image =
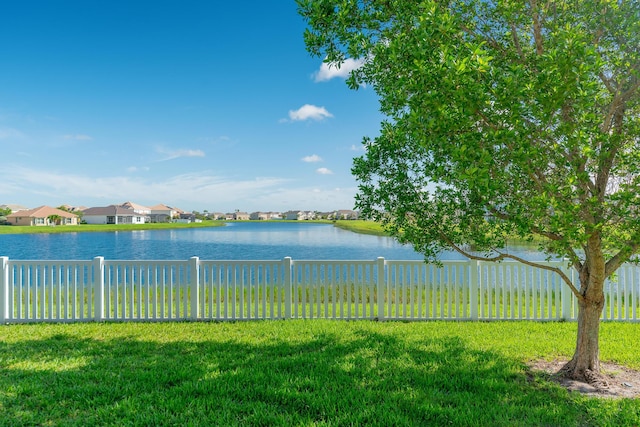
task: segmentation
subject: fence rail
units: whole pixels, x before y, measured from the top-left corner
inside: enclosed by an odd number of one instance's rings
[[[240,320],[303,318],[405,320],[575,320],[577,316],[575,297],[557,273],[512,262],[445,261],[440,265],[427,264],[421,261],[392,261],[381,258],[370,261],[324,261],[283,259],[275,261],[217,261],[194,258],[171,261],[117,261],[97,257],[89,261],[23,261],[0,257],[0,323],[110,321]],[[637,322],[640,308],[640,267],[625,264],[605,285],[606,304],[602,316],[603,320]],[[549,262],[572,278],[575,274],[563,262]]]

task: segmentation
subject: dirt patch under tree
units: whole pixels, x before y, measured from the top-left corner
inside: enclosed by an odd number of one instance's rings
[[[586,383],[573,380],[563,377],[559,370],[568,362],[565,360],[557,360],[551,361],[537,360],[529,363],[528,365],[532,372],[541,372],[548,375],[548,380],[557,383],[571,392],[575,392],[592,397],[603,398],[640,398],[640,371],[634,370],[617,364],[601,362],[601,372],[607,383],[607,387],[596,387]]]

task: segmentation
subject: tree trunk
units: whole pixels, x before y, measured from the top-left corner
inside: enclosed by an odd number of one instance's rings
[[[578,299],[578,326],[576,348],[573,357],[561,370],[568,376],[573,379],[589,383],[595,386],[603,387],[607,386],[600,373],[599,348],[599,334],[600,318],[604,305],[604,294],[603,290],[604,278],[596,278],[592,276],[587,279],[586,294],[583,299]]]

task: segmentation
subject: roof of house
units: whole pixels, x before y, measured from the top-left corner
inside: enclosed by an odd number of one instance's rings
[[[29,210],[30,209],[26,207],[21,205],[13,204],[2,204],[4,205],[0,205],[0,209],[9,209],[13,212],[25,210]]]
[[[36,208],[27,210],[23,210],[15,212],[7,216],[7,218],[24,217],[42,218],[46,218],[52,215],[57,215],[64,218],[77,218],[77,215],[55,208],[48,206],[41,206]]]
[[[87,209],[87,207],[83,206],[73,206],[68,204],[64,204],[59,207],[64,207],[66,211],[71,212],[81,211],[85,209]]]
[[[136,210],[143,211],[147,211],[151,210],[149,207],[145,206],[129,201],[123,203],[119,206],[123,207],[127,207]]]
[[[133,216],[138,215],[134,210],[120,206],[112,205],[104,207],[94,207],[83,210],[84,217],[89,216],[118,215]]]
[[[172,207],[161,203],[154,206],[147,208],[153,211],[173,211],[177,213],[183,213],[184,211],[178,208]]]
[[[161,203],[154,206],[149,207],[149,209],[154,210],[174,210],[171,207]]]

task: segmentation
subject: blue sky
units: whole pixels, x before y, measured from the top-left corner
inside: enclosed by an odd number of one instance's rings
[[[0,204],[101,206],[128,201],[149,205],[164,203],[186,210],[233,211],[333,210],[353,208],[357,184],[350,172],[353,157],[362,155],[362,136],[376,137],[381,119],[374,90],[366,87],[354,92],[346,87],[343,76],[322,67],[322,61],[307,54],[303,41],[304,21],[298,16],[294,0],[252,1],[118,1],[22,0],[1,3],[0,37]]]

